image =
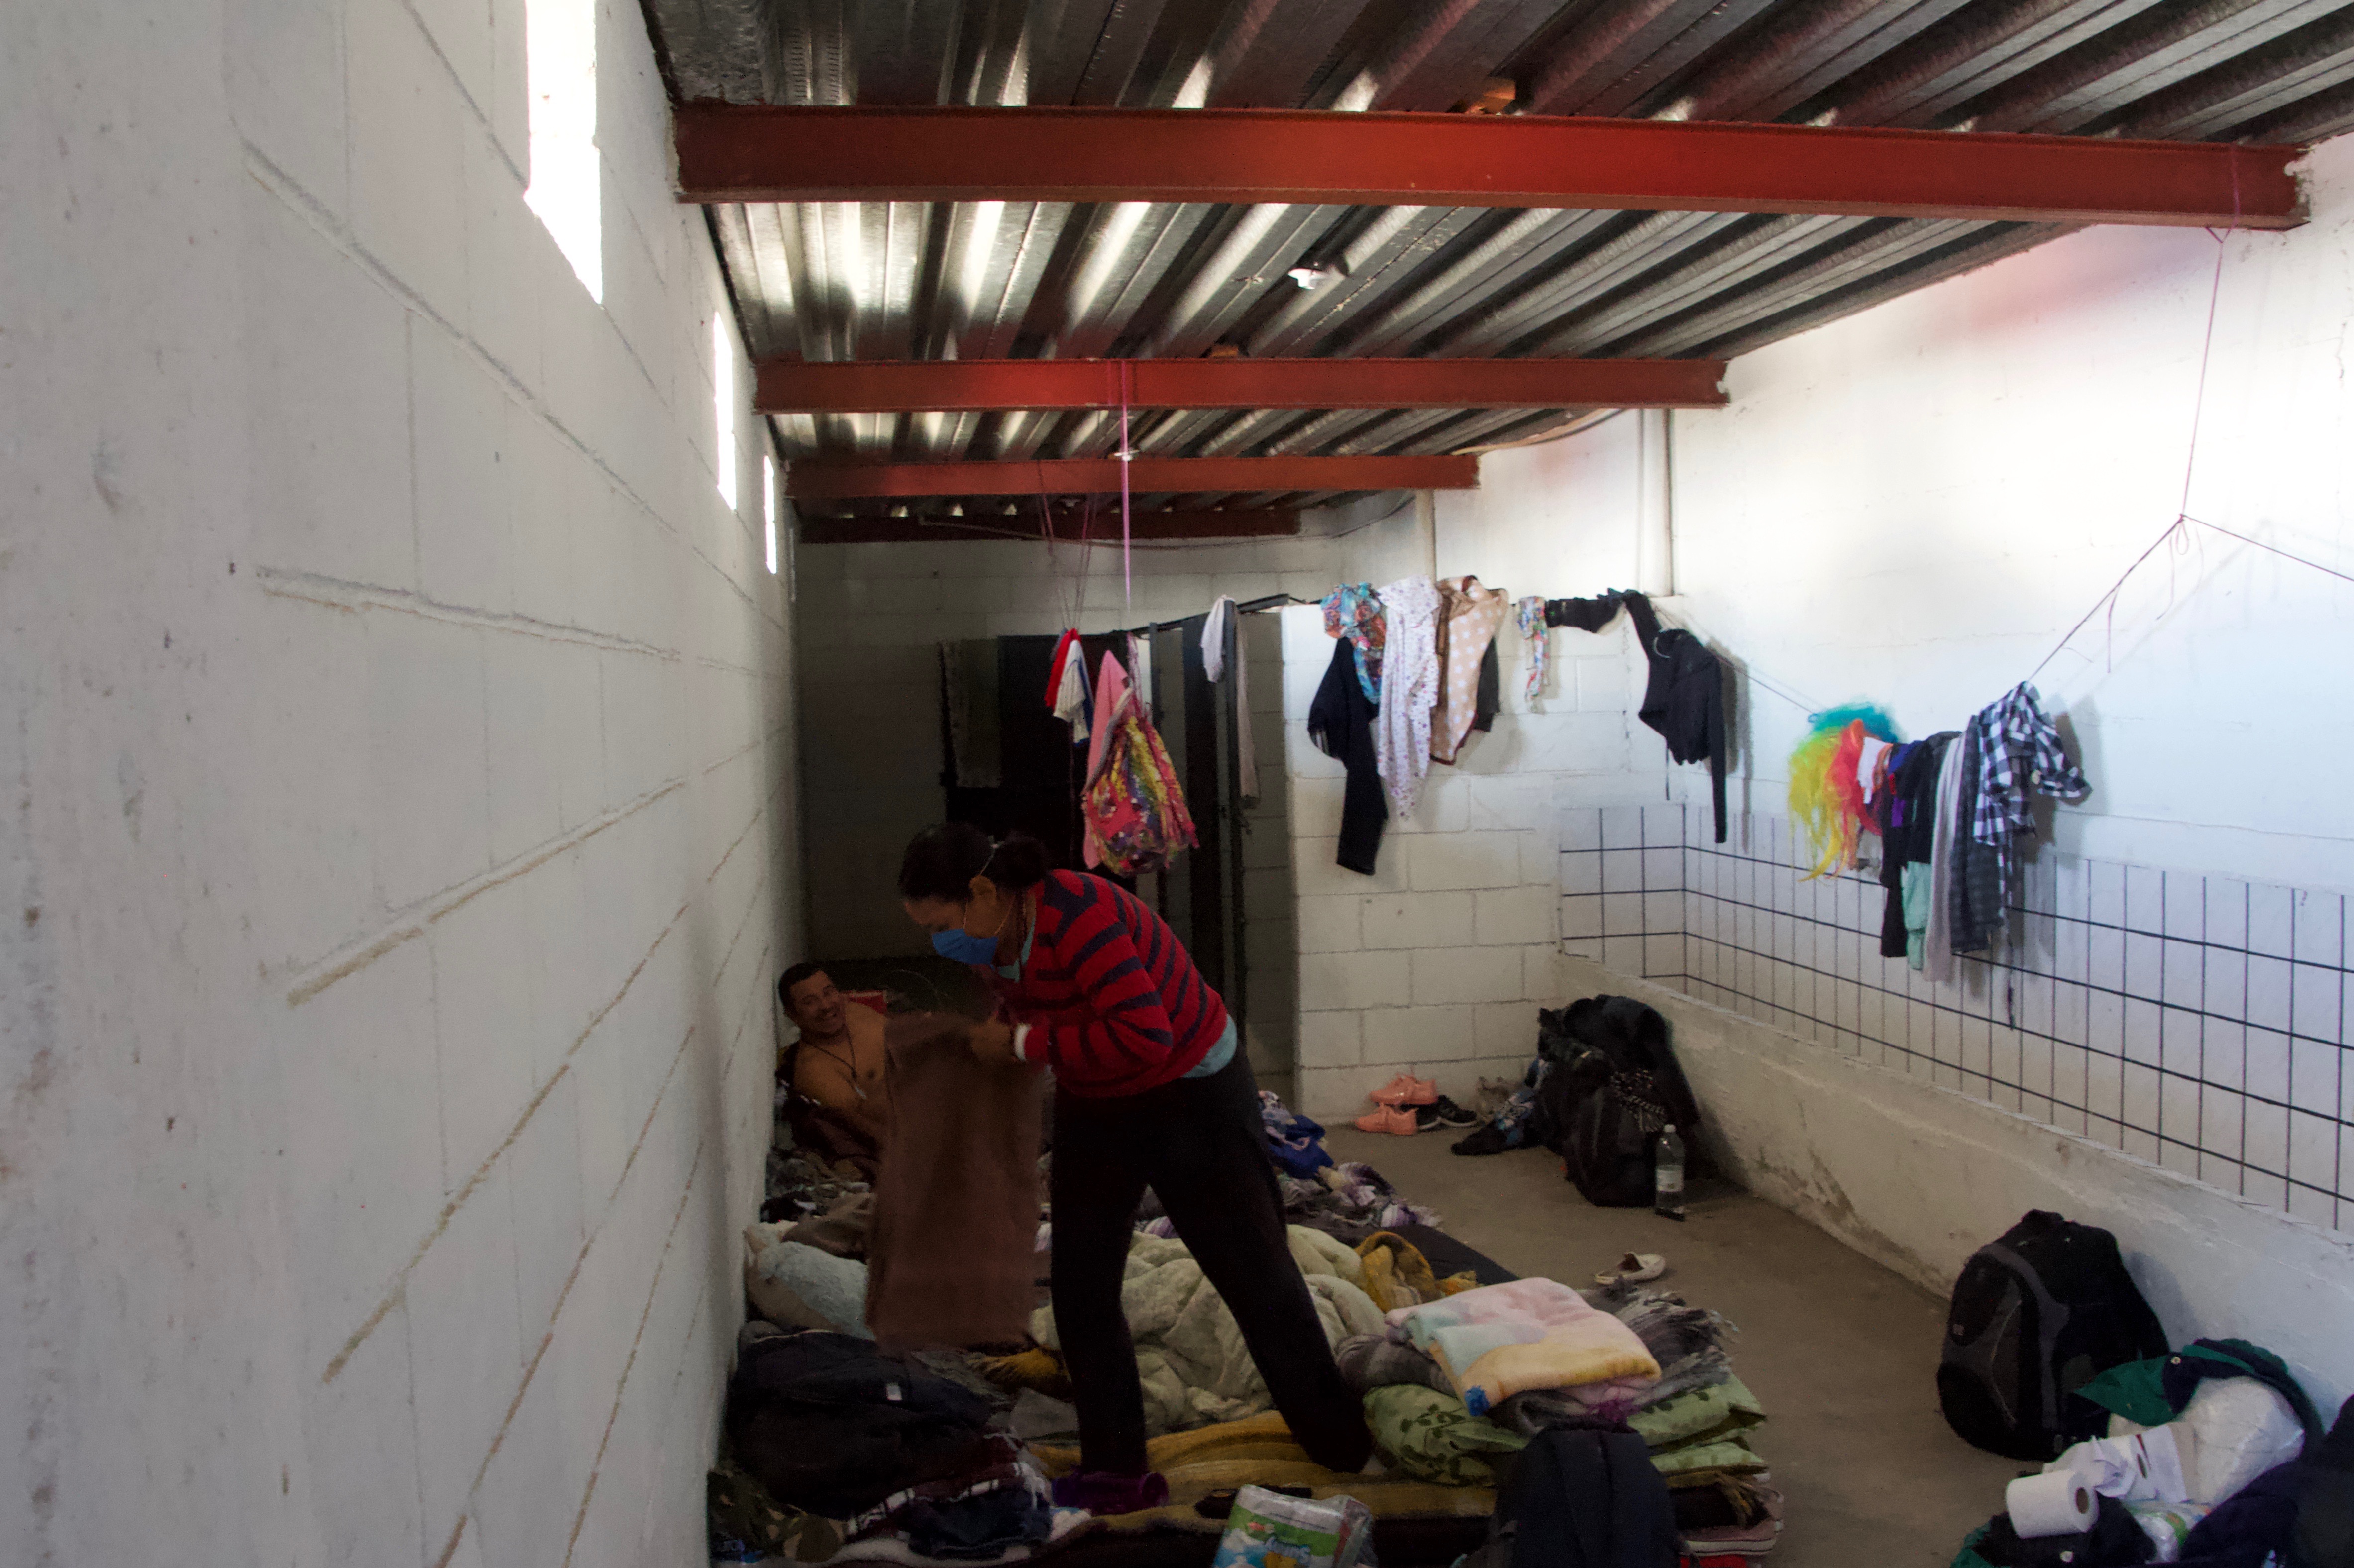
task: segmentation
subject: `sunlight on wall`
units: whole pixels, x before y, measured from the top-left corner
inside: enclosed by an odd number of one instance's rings
[[[779,508],[776,463],[773,456],[763,456],[763,514],[765,524],[766,566],[769,572],[774,576],[779,570]]]
[[[602,302],[601,163],[597,143],[596,0],[527,0],[525,29],[530,172],[525,200],[539,217],[592,298]]]
[[[715,309],[712,323],[712,347],[715,415],[716,440],[715,453],[717,490],[726,505],[732,509],[737,505],[737,470],[740,460],[737,439],[735,362],[727,313],[724,306]]]

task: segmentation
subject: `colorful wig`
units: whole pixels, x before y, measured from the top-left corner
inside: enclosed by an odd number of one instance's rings
[[[1893,744],[1899,734],[1884,712],[1870,705],[1850,705],[1810,715],[1811,730],[1791,753],[1789,798],[1793,821],[1805,831],[1813,862],[1808,879],[1855,866],[1859,837],[1865,823],[1865,793],[1857,773],[1867,736]]]

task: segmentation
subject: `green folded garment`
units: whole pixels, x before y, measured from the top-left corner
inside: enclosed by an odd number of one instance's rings
[[[1655,1452],[1682,1446],[1703,1444],[1756,1426],[1766,1420],[1764,1406],[1736,1376],[1723,1382],[1672,1398],[1629,1416],[1628,1424]]]
[[[1656,1469],[1668,1476],[1706,1468],[1734,1475],[1756,1473],[1766,1468],[1766,1461],[1748,1446],[1744,1436],[1737,1435],[1717,1441],[1652,1453],[1651,1459]]]
[[[1416,1479],[1448,1486],[1493,1486],[1496,1475],[1486,1456],[1520,1451],[1530,1440],[1483,1417],[1471,1416],[1459,1397],[1418,1384],[1395,1384],[1374,1388],[1364,1396],[1364,1414],[1384,1463]]]

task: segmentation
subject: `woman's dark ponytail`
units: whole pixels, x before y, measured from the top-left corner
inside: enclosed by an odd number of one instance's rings
[[[970,900],[972,878],[985,874],[1000,886],[1019,893],[1041,883],[1052,866],[1044,845],[1027,834],[1013,832],[999,842],[968,822],[948,822],[925,829],[911,841],[905,853],[896,885],[904,900],[929,899],[961,904]]]

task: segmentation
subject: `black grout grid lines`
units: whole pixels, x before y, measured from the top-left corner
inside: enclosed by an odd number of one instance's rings
[[[2001,945],[1957,962],[1955,979],[1939,984],[1878,950],[1884,896],[1875,871],[1805,880],[1787,819],[1759,814],[1735,821],[1727,844],[1712,843],[1708,810],[1657,806],[1567,810],[1561,814],[1564,950],[1669,985],[1853,1057],[1918,1076],[2327,1226],[2354,1230],[2354,1074],[2347,1071],[2348,936],[2343,895],[2062,855],[2043,844],[2026,866]]]

